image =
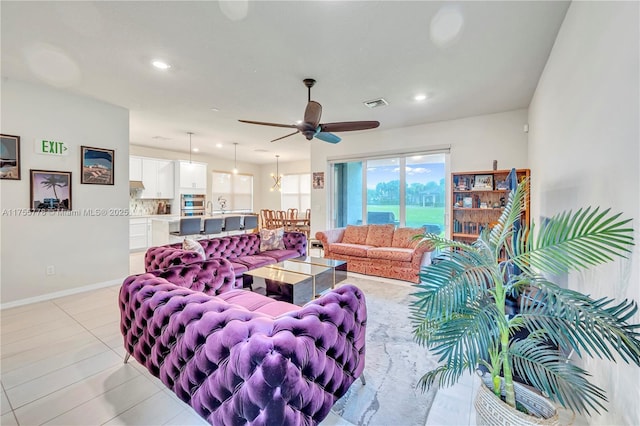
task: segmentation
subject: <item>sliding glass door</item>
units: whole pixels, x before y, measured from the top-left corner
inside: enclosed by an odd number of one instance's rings
[[[445,234],[445,189],[446,153],[431,154],[407,154],[373,158],[344,162],[336,161],[332,163],[332,199],[331,214],[333,227],[342,227],[347,225],[370,224],[393,224],[397,226],[418,227],[426,226],[429,232]]]

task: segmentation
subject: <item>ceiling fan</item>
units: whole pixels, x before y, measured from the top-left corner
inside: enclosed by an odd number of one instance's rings
[[[311,100],[311,89],[317,81],[309,78],[302,80],[308,89],[308,102],[305,110],[303,123],[297,124],[284,124],[244,120],[238,121],[245,123],[288,128],[296,128],[295,132],[286,135],[273,140],[271,142],[277,141],[296,134],[301,133],[309,140],[316,138],[329,143],[338,143],[342,139],[330,132],[355,131],[376,128],[381,124],[377,121],[357,121],[324,123],[320,123],[322,108],[320,103]]]

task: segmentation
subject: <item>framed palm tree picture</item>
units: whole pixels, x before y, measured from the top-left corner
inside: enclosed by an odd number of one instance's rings
[[[71,172],[38,170],[30,169],[30,209],[33,211],[47,211],[68,210],[72,210]]]

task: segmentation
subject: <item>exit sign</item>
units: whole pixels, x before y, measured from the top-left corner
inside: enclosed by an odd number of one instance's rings
[[[64,142],[60,141],[41,139],[35,139],[35,152],[40,154],[62,156],[67,156],[69,151],[67,147]]]

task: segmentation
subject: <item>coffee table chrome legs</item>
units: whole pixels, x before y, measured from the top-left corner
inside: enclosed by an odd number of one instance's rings
[[[124,358],[124,364],[126,364],[131,355],[128,353],[127,352]]]
[[[360,379],[362,383],[363,386],[366,385],[366,381],[365,379],[364,372],[363,372],[360,377]]]

